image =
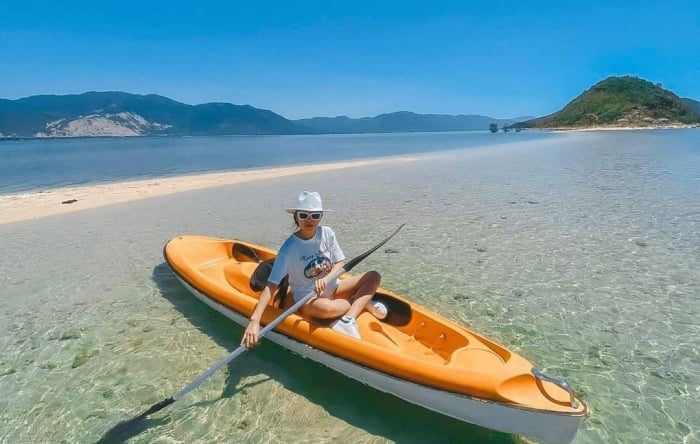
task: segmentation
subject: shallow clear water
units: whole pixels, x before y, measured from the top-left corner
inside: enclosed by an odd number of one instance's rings
[[[363,158],[401,155],[476,147],[488,144],[501,144],[555,138],[555,134],[542,132],[492,133],[484,131],[466,131],[464,132],[365,134],[339,135],[174,137],[36,139],[0,142],[0,194],[42,190],[50,188],[217,171],[331,162]]]
[[[565,378],[583,397],[592,409],[575,442],[700,442],[700,303],[700,134],[696,130],[562,134],[547,140],[441,153],[410,162],[263,181],[174,195],[30,222],[0,225],[3,254],[0,263],[0,443],[95,442],[113,425],[176,393],[238,344],[242,329],[206,307],[183,289],[163,262],[161,250],[167,240],[182,233],[240,238],[276,247],[293,228],[284,209],[302,188],[322,191],[325,205],[336,210],[323,220],[335,230],[348,257],[361,253],[404,221],[408,224],[397,238],[357,267],[382,271],[384,285],[474,329],[529,358],[544,372]],[[366,387],[266,342],[154,417],[129,443],[207,442],[407,442],[514,442],[520,438],[486,430],[437,415]]]

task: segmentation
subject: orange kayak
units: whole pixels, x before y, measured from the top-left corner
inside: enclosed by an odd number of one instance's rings
[[[587,405],[575,395],[566,382],[544,375],[522,356],[401,296],[380,288],[374,298],[388,307],[388,316],[381,321],[365,310],[357,319],[361,340],[332,330],[327,321],[308,319],[297,314],[290,315],[265,337],[274,342],[371,386],[427,408],[461,420],[500,431],[519,434],[550,443],[571,442],[587,412]],[[165,259],[183,284],[195,296],[241,325],[246,325],[261,292],[252,280],[259,262],[274,259],[275,250],[243,241],[197,236],[180,236],[169,241],[164,248]],[[285,303],[273,298],[272,305],[266,310],[261,324],[268,324],[284,311]]]

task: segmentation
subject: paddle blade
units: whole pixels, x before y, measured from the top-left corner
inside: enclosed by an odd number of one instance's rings
[[[147,419],[148,416],[166,407],[175,402],[175,398],[171,397],[151,406],[150,408],[139,415],[131,419],[123,421],[108,430],[96,444],[102,444],[124,442],[128,439],[137,435],[150,426],[149,422]]]

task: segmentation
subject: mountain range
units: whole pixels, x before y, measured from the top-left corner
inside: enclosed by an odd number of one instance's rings
[[[344,117],[291,120],[273,112],[248,105],[236,105],[228,103],[209,103],[198,105],[189,105],[156,95],[139,95],[120,92],[89,92],[78,95],[40,95],[14,100],[0,99],[0,137],[70,137],[93,136],[200,135],[255,135],[396,132],[482,130],[488,128],[491,123],[507,125],[530,118],[497,119],[476,115],[425,115],[408,112],[399,112],[357,119]]]
[[[212,103],[189,105],[158,95],[140,95],[121,92],[89,92],[77,95],[38,95],[15,100],[0,99],[0,138],[127,136],[176,135],[180,136],[369,133],[454,131],[519,128],[575,128],[595,126],[671,126],[700,124],[700,102],[692,99],[682,98],[656,84],[631,76],[608,78],[594,85],[574,99],[558,112],[542,117],[526,116],[502,119],[478,115],[419,114],[403,111],[362,118],[336,117],[321,117],[291,120],[271,111],[250,106],[225,103]]]
[[[42,95],[13,100],[0,100],[0,134],[13,137],[55,137],[88,136],[195,135],[244,134],[297,134],[305,132],[302,127],[273,112],[246,105],[236,105],[225,103],[211,103],[199,105],[188,105],[157,95],[139,95],[120,92],[89,92],[78,95]]]
[[[521,121],[530,119],[533,117],[519,117],[508,119],[499,119],[478,115],[454,115],[432,114],[418,114],[406,111],[402,111],[377,116],[353,119],[343,116],[333,118],[323,117],[296,120],[296,122],[308,128],[327,133],[378,133],[401,132],[424,132],[447,131],[478,130],[488,129],[490,124],[496,124],[502,126],[508,126]]]

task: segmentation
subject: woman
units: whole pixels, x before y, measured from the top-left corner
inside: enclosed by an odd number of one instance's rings
[[[325,319],[339,318],[330,325],[333,329],[359,339],[360,337],[355,319],[370,302],[380,283],[381,277],[377,271],[370,271],[343,279],[336,279],[329,283],[325,277],[342,268],[345,257],[338,244],[333,229],[319,225],[324,212],[320,195],[316,192],[302,191],[299,196],[297,206],[285,210],[294,215],[294,221],[297,227],[296,231],[285,240],[278,253],[266,285],[252,314],[243,336],[242,344],[249,348],[258,344],[261,317],[271,298],[284,276],[289,276],[289,285],[297,301],[311,292],[316,292],[315,296],[305,303],[300,310],[303,316]],[[386,314],[386,307],[372,307],[377,315]]]

